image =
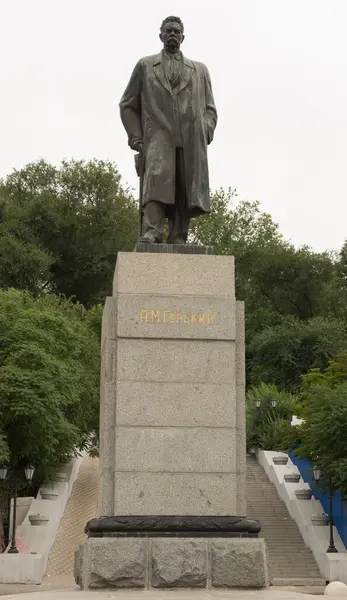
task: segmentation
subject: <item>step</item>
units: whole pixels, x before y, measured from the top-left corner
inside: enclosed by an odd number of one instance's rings
[[[262,467],[256,461],[255,456],[247,456],[247,463],[248,472],[246,489],[247,505],[247,516],[260,521],[262,528],[260,535],[266,541],[269,561],[269,568],[273,581],[273,585],[281,586],[324,586],[325,582],[321,576],[317,565],[311,550],[306,547],[295,521],[291,518],[285,505],[278,495],[276,488],[268,479]]]
[[[276,586],[278,587],[285,586],[310,587],[319,587],[325,588],[326,583],[323,578],[295,578],[291,577],[281,578],[274,577],[272,580],[272,586]]]

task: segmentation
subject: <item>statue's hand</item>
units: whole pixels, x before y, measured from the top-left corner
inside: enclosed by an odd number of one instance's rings
[[[134,140],[134,141],[131,146],[131,147],[134,151],[141,152],[143,151],[143,140],[141,139],[136,139],[138,140]]]

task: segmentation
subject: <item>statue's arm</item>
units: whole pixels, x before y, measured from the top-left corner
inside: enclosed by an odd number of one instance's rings
[[[141,98],[142,76],[142,65],[140,60],[136,65],[130,79],[119,105],[120,109],[120,115],[125,129],[128,135],[128,145],[134,150],[138,150],[138,143],[143,141],[143,137],[141,115]]]
[[[213,95],[211,80],[207,67],[205,67],[205,88],[206,108],[206,112],[208,123],[208,145],[213,141],[214,131],[216,127],[218,118]]]

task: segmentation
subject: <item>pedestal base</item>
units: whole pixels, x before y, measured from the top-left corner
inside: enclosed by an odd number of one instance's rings
[[[139,588],[145,589],[158,588],[263,588],[270,585],[264,539],[241,539],[217,537],[213,538],[192,538],[104,537],[102,538],[90,538],[77,549],[74,573],[76,582],[82,589]]]
[[[178,254],[213,255],[213,248],[210,246],[203,246],[187,244],[167,244],[151,243],[137,242],[135,248],[135,252],[156,253],[174,254]]]
[[[251,520],[244,517],[232,516],[175,516],[152,515],[148,516],[115,516],[90,519],[85,528],[85,533],[90,537],[213,537],[258,537],[261,527],[259,521]]]

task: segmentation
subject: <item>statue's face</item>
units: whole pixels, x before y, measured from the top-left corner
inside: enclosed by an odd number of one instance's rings
[[[173,21],[165,23],[164,30],[160,33],[160,38],[163,43],[165,50],[172,53],[178,51],[182,42],[183,42],[184,38],[181,28],[178,22]]]

